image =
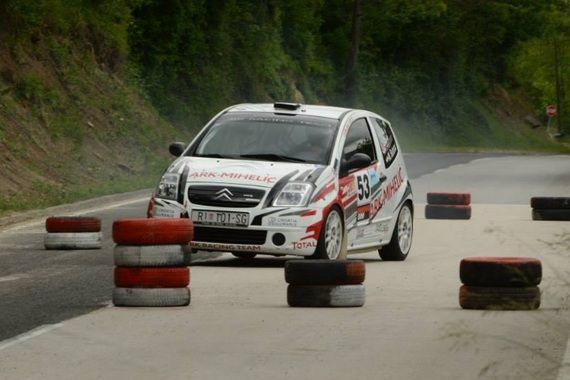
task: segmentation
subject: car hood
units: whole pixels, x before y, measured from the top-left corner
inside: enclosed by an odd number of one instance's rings
[[[187,171],[187,184],[198,183],[219,183],[237,185],[245,185],[270,188],[282,179],[289,181],[315,181],[322,172],[325,166],[321,165],[297,163],[265,161],[255,160],[240,160],[208,158],[184,157],[175,161],[167,171],[181,174]]]

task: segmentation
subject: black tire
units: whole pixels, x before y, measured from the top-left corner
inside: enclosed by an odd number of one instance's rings
[[[232,255],[236,257],[241,259],[245,259],[249,260],[255,258],[257,254],[256,253],[242,252],[232,252]]]
[[[570,209],[532,209],[532,220],[556,221],[570,221]]]
[[[471,206],[451,205],[425,205],[425,219],[446,219],[467,220],[471,218]]]
[[[541,297],[540,291],[538,287],[521,287],[517,288],[487,287],[477,287],[461,286],[459,293],[459,300],[460,306],[464,309],[491,310],[531,310],[538,309],[540,305]]]
[[[294,307],[360,307],[364,305],[365,301],[365,290],[364,285],[289,285],[287,289],[287,301],[289,306]]]
[[[114,249],[114,264],[117,266],[140,267],[167,267],[188,266],[191,262],[191,250],[190,246],[172,245],[146,246],[138,246],[116,245]]]
[[[359,260],[341,260],[335,261],[313,260],[292,260],[285,263],[285,279],[287,283],[294,285],[338,285],[361,284],[365,278],[365,265],[363,261]]]
[[[541,281],[542,275],[542,268],[540,260],[532,258],[510,257],[473,257],[463,259],[460,264],[460,279],[463,284],[468,286],[483,287],[530,287],[538,285]]]
[[[154,307],[186,306],[190,304],[191,293],[189,288],[124,288],[118,287],[114,289],[113,296],[113,304],[116,306]]]
[[[411,248],[413,237],[413,210],[410,202],[405,202],[402,206],[398,214],[398,218],[389,244],[378,250],[380,257],[385,261],[404,261],[407,257]],[[402,233],[399,227],[400,220],[403,216],[403,213],[406,213],[405,208],[410,212],[409,237],[410,241],[407,249],[403,249],[400,245],[400,233]]]
[[[337,206],[333,206],[327,215],[326,220],[323,222],[319,237],[316,249],[314,254],[308,257],[308,259],[327,260],[342,260],[346,259],[347,254],[346,245],[346,238],[344,220],[343,216],[340,210]],[[335,258],[331,258],[327,252],[326,241],[326,235],[327,223],[332,222],[332,218],[336,218],[337,215],[340,219],[340,227],[342,230],[340,233],[340,250],[339,254]]]
[[[554,209],[563,209],[570,210],[570,197],[532,197],[530,201],[532,208],[537,209],[547,210]]]
[[[44,241],[44,247],[48,250],[82,250],[101,249],[102,245],[102,239],[101,232],[92,232],[70,233],[51,233],[49,232],[45,234]]]
[[[434,205],[469,205],[471,202],[471,193],[427,193],[427,203]]]

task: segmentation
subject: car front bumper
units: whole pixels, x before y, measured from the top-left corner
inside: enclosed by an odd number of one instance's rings
[[[232,209],[200,206],[195,205],[191,208],[184,208],[179,202],[162,199],[152,199],[152,216],[157,218],[164,217],[180,217],[192,215],[192,211],[215,211],[248,212],[250,225],[242,227],[225,226],[202,224],[194,220],[194,237],[190,245],[195,250],[233,252],[248,252],[260,254],[307,256],[314,254],[316,248],[322,220],[322,209],[292,208],[275,207],[261,208]]]

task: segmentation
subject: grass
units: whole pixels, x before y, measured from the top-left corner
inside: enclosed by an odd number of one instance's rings
[[[155,187],[160,177],[160,173],[153,172],[139,176],[130,176],[110,181],[99,181],[88,185],[65,188],[51,186],[45,183],[39,182],[34,183],[33,188],[35,195],[29,194],[7,198],[0,198],[0,217],[8,215],[14,212],[43,208],[60,204],[70,203],[101,196]]]
[[[551,139],[544,128],[532,129],[524,123],[511,120],[501,120],[488,108],[480,101],[471,101],[470,108],[476,112],[477,118],[472,115],[460,115],[456,118],[461,126],[454,132],[447,134],[441,131],[433,132],[431,128],[412,127],[399,119],[393,122],[398,137],[405,150],[411,152],[498,152],[521,153],[570,153],[570,144],[564,144],[566,138],[559,141]]]

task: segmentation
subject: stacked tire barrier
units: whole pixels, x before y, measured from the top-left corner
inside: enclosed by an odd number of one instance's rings
[[[53,216],[47,218],[45,222],[46,234],[44,238],[44,247],[48,250],[69,250],[92,249],[100,249],[102,244],[101,225],[101,220],[95,217],[73,216]]]
[[[363,284],[365,277],[365,266],[363,261],[353,260],[328,261],[322,260],[292,260],[285,263],[285,279],[288,284],[287,293],[287,301],[289,306],[294,307],[362,307],[365,302],[365,288]]]
[[[427,194],[427,204],[425,208],[425,219],[471,219],[471,205],[470,207],[471,195],[468,193],[436,193],[432,192]]]
[[[113,239],[116,244],[114,251],[114,262],[116,266],[114,272],[114,279],[115,287],[113,295],[113,305],[118,306],[146,306],[150,307],[173,306],[185,306],[190,304],[191,294],[189,287],[190,279],[190,271],[188,267],[190,260],[190,250],[188,243],[193,239],[193,225],[189,219],[124,219],[113,222]]]
[[[538,287],[542,277],[542,267],[539,259],[518,257],[472,257],[463,259],[460,264],[460,276],[462,284],[459,293],[459,302],[461,307],[465,309],[498,310],[533,310],[539,308],[541,299],[540,289]]]
[[[570,221],[570,197],[531,197],[532,219],[534,220],[566,221]]]

